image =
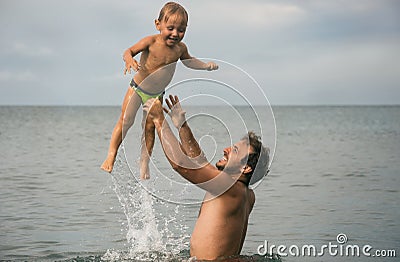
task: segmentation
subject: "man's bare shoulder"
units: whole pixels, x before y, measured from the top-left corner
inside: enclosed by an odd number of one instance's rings
[[[251,194],[253,194],[254,196],[253,190],[249,189],[244,183],[238,180],[237,180],[228,191],[227,193],[233,197],[243,197],[244,195],[251,198]]]
[[[251,197],[248,190],[247,186],[240,182],[236,181],[233,185],[231,183],[231,187],[218,197],[221,201],[225,202],[226,201],[230,203],[230,205],[228,205],[234,209],[232,210],[236,210],[238,206],[242,206],[246,203],[250,203],[250,201],[249,201]]]
[[[252,211],[255,200],[254,192],[241,182],[236,181],[229,190],[228,190],[223,194],[216,198],[217,202],[223,203],[223,208],[222,209],[230,215],[236,215],[241,213],[246,212],[250,213]]]
[[[232,186],[231,191],[230,193],[231,197],[237,198],[243,201],[247,202],[251,209],[253,208],[255,201],[255,195],[253,190],[249,188],[248,187],[248,186],[241,182],[237,181],[236,182],[234,186]]]
[[[249,189],[249,201],[251,208],[252,209],[255,203],[255,194],[253,190],[251,189]]]

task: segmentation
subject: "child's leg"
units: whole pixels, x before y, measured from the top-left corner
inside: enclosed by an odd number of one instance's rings
[[[114,163],[118,149],[129,128],[133,125],[135,119],[136,113],[141,104],[141,99],[130,86],[126,93],[121,109],[121,113],[117,123],[116,124],[112,133],[107,157],[101,166],[104,171],[111,173]]]
[[[141,148],[140,171],[140,178],[143,180],[148,179],[150,178],[149,163],[152,153],[155,141],[155,126],[152,120],[147,118],[147,114],[143,111],[142,129],[143,127],[142,144]],[[159,98],[162,104],[163,99],[163,96],[160,96]]]
[[[150,158],[152,154],[153,149],[155,140],[155,127],[153,121],[150,119],[146,119],[145,122],[143,129],[142,144],[141,150],[140,171],[140,178],[143,180],[148,179],[150,178],[149,165]],[[146,118],[145,114],[143,117]]]

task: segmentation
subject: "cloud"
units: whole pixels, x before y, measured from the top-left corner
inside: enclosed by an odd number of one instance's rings
[[[126,79],[130,79],[131,77],[130,75],[124,76],[122,70],[120,71],[122,72],[116,72],[112,74],[104,75],[100,75],[92,76],[88,78],[88,81],[96,84],[103,83],[113,83],[117,82],[122,81],[126,78]],[[131,80],[126,80],[126,82],[130,81]]]
[[[184,40],[191,54],[198,57],[209,57],[228,61],[248,71],[273,97],[275,102],[301,104],[310,102],[319,103],[324,101],[341,103],[343,97],[338,96],[333,99],[332,94],[339,88],[358,91],[368,86],[374,95],[386,86],[387,90],[398,86],[399,64],[399,39],[400,19],[396,12],[400,7],[398,0],[376,0],[334,1],[308,0],[293,1],[285,0],[253,0],[244,2],[239,0],[199,1],[179,0],[189,13],[189,27]],[[43,90],[43,100],[57,101],[51,98],[60,94],[59,88],[56,94],[52,91],[55,83],[63,89],[64,103],[119,104],[131,77],[122,75],[124,66],[121,55],[124,50],[146,35],[155,34],[154,21],[165,1],[119,1],[99,0],[56,2],[49,0],[27,1],[23,4],[9,0],[5,0],[0,21],[6,26],[0,27],[0,64],[1,98],[8,103],[28,103],[40,100],[35,92],[30,96],[22,97],[15,93],[16,87],[25,85],[24,81],[34,82],[30,90]],[[307,96],[302,94],[318,92],[318,97]],[[386,98],[381,96],[380,102],[385,104]],[[360,97],[352,97],[355,102]]]
[[[39,77],[30,71],[26,71],[19,73],[7,71],[0,71],[0,81],[3,82],[35,82],[39,81]]]
[[[238,24],[244,23],[248,26],[262,27],[263,28],[267,27],[272,28],[285,26],[297,23],[299,21],[305,16],[306,12],[298,6],[285,4],[272,4],[264,3],[260,4],[254,3],[253,4],[243,5],[244,4],[236,5],[234,11],[235,12],[230,15],[234,15],[229,19],[235,19]],[[241,15],[246,14],[248,15]]]
[[[304,5],[309,7],[309,8],[321,11],[325,11],[339,13],[343,13],[344,11],[349,12],[375,12],[383,7],[390,5],[391,0],[382,0],[380,1],[370,0],[354,1],[342,0],[338,0],[334,1],[304,1]],[[391,1],[394,3],[396,1]]]
[[[389,103],[394,104],[398,103],[399,93],[398,84],[400,80],[400,68],[398,64],[400,57],[398,45],[400,38],[390,39],[378,39],[366,42],[361,39],[357,41],[353,39],[339,43],[306,45],[300,46],[298,50],[290,50],[286,53],[280,54],[277,59],[272,60],[267,58],[258,62],[258,67],[254,63],[249,71],[254,73],[254,77],[259,80],[261,85],[274,104],[336,104],[376,104]]]
[[[39,56],[50,56],[54,54],[54,52],[51,48],[43,46],[42,47],[34,46],[29,46],[21,42],[17,42],[9,46],[5,51],[5,53],[12,54],[16,54],[22,56],[38,57]]]
[[[243,4],[243,2],[231,2],[219,1],[212,4],[213,10],[224,10],[216,16],[207,17],[210,19],[218,20],[218,24],[222,21],[228,25],[232,25],[236,27],[241,27],[241,26],[259,29],[262,28],[273,28],[291,25],[301,20],[307,12],[298,6],[292,4],[272,3],[265,3],[251,2]],[[208,8],[211,6],[206,6],[204,7]]]

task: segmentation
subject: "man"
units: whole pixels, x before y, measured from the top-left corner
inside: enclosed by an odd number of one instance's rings
[[[217,162],[215,167],[208,162],[192,133],[185,119],[185,114],[180,105],[178,97],[169,96],[166,100],[169,110],[165,108],[173,123],[179,130],[180,143],[172,132],[164,117],[163,109],[159,100],[148,101],[144,107],[155,126],[165,154],[174,170],[186,179],[207,191],[200,210],[190,242],[190,255],[200,259],[216,259],[240,254],[246,234],[249,215],[252,210],[255,200],[254,192],[247,186],[258,181],[268,173],[269,150],[263,147],[259,137],[251,132],[244,138],[232,146],[223,150],[223,158]]]

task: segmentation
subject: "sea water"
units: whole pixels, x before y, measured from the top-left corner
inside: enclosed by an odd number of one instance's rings
[[[98,168],[106,155],[111,132],[119,113],[119,107],[21,107],[3,106],[0,112],[0,259],[32,261],[180,261],[189,259],[189,241],[198,213],[203,192],[188,187],[168,165],[157,140],[152,159],[150,181],[138,182],[137,154],[140,143],[140,120],[132,127],[132,133],[121,150],[112,175],[103,172]],[[400,241],[399,221],[400,151],[400,106],[312,106],[308,107],[274,107],[277,130],[277,145],[270,175],[255,189],[256,203],[250,219],[241,259],[265,260],[257,251],[263,244],[292,246],[337,244],[338,234],[346,234],[348,244],[363,246],[369,244],[375,249],[399,251]],[[191,125],[196,136],[202,129],[213,137],[204,136],[203,143],[206,147],[224,140],[225,134],[215,127],[206,123],[193,121]],[[285,256],[282,261],[374,261],[374,257],[344,257],[326,254],[322,257],[298,256]],[[223,154],[218,147],[209,157],[214,161]],[[385,258],[385,261],[396,261],[396,258]],[[161,180],[161,173],[170,180]],[[207,108],[220,112],[221,108]],[[169,182],[175,186],[172,192]],[[178,181],[182,187],[175,187]]]

